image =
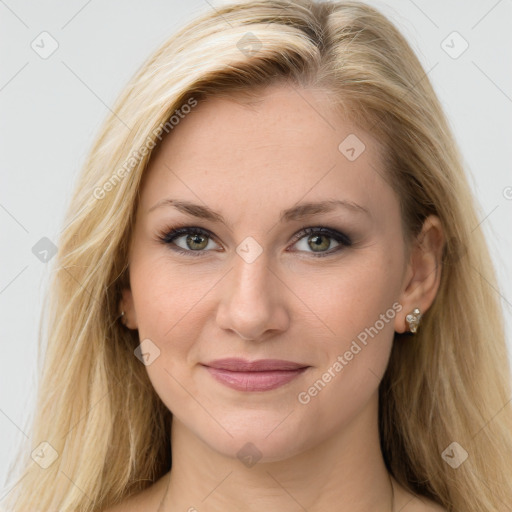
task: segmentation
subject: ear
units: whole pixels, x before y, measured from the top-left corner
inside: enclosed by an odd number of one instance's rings
[[[405,275],[401,296],[399,301],[403,308],[400,314],[395,317],[395,332],[402,333],[409,330],[405,317],[417,307],[423,314],[428,310],[435,298],[440,284],[442,265],[442,254],[444,243],[444,235],[441,223],[438,217],[430,214],[425,220],[421,231],[411,245],[409,260]]]
[[[124,315],[121,320],[123,323],[123,325],[129,329],[138,329],[138,324],[134,304],[132,291],[129,286],[122,289],[122,298],[119,305],[120,309],[119,314],[121,314],[124,310]]]

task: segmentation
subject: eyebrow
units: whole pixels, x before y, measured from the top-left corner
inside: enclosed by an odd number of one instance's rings
[[[364,207],[356,203],[345,200],[334,199],[317,202],[307,202],[298,204],[288,209],[283,210],[280,215],[280,223],[300,220],[306,217],[317,214],[328,213],[333,211],[338,208],[343,208],[353,212],[370,216],[370,212]],[[226,221],[222,215],[206,206],[201,205],[182,200],[167,198],[158,202],[149,209],[148,213],[158,208],[171,206],[184,213],[199,218],[221,223],[227,225]]]

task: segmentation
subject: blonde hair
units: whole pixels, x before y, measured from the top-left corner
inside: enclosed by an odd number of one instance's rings
[[[127,257],[140,183],[157,138],[174,128],[168,119],[184,106],[216,94],[255,90],[282,80],[293,86],[327,88],[348,119],[383,142],[386,152],[386,176],[399,195],[406,236],[417,235],[427,214],[439,216],[446,236],[440,289],[416,336],[395,335],[389,366],[379,388],[379,416],[382,450],[387,467],[398,482],[415,494],[426,496],[454,512],[495,512],[512,503],[512,433],[510,372],[493,269],[458,150],[441,107],[426,74],[406,40],[388,20],[375,9],[356,1],[316,3],[310,0],[245,2],[223,6],[200,18],[174,35],[149,59],[127,86],[105,123],[87,159],[71,201],[53,275],[45,345],[36,410],[30,432],[30,448],[21,450],[17,466],[19,481],[6,497],[13,510],[99,511],[151,485],[171,468],[170,428],[172,416],[153,389],[143,364],[134,356],[138,335],[120,326],[118,306],[122,287],[126,284]],[[56,450],[58,458],[44,470],[28,454],[44,441]],[[441,455],[455,441],[469,454],[467,460],[455,469]]]

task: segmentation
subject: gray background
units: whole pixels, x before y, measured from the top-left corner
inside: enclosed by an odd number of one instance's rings
[[[48,265],[33,255],[32,248],[44,236],[57,243],[65,209],[77,175],[95,134],[122,87],[150,53],[172,33],[199,12],[214,8],[222,2],[151,0],[147,1],[93,0],[45,1],[0,0],[0,34],[3,51],[0,57],[0,166],[2,177],[0,192],[1,261],[0,270],[1,353],[0,364],[0,500],[10,488],[2,489],[9,461],[13,458],[16,444],[25,438],[27,416],[34,407],[37,329],[43,294],[48,280]],[[481,205],[481,224],[488,238],[500,280],[499,290],[507,324],[509,351],[512,355],[512,231],[510,227],[512,214],[512,75],[509,70],[512,59],[512,4],[510,0],[457,1],[435,0],[368,1],[391,18],[411,43],[427,71],[444,107],[463,154],[472,187]],[[44,60],[31,46],[34,40],[40,52],[51,50],[51,40],[39,34],[46,30],[58,43],[58,49]],[[453,58],[463,47],[463,41],[449,34],[456,30],[470,46],[457,58]]]

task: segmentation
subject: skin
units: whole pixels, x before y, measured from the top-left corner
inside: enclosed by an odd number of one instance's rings
[[[356,512],[391,511],[391,486],[378,441],[378,386],[387,366],[395,332],[407,331],[406,315],[417,307],[424,313],[433,302],[439,285],[443,237],[439,219],[429,216],[417,241],[408,247],[403,234],[398,197],[382,176],[383,168],[379,146],[372,136],[347,122],[333,109],[325,92],[308,89],[297,90],[282,84],[267,88],[254,99],[213,97],[200,104],[162,141],[143,180],[130,252],[130,288],[124,291],[120,308],[125,311],[126,327],[139,330],[140,341],[149,338],[161,352],[146,368],[153,387],[172,413],[173,470],[145,491],[110,510],[190,510],[206,511],[331,510]],[[239,357],[250,360],[270,358],[295,361],[310,366],[303,374],[276,390],[255,392],[236,391],[214,380],[201,363],[224,357]],[[299,402],[298,394],[309,389],[365,329],[374,325],[395,303],[402,307],[308,403]],[[186,234],[173,241],[188,253],[180,254],[157,238],[178,223],[203,228],[213,234],[198,257],[186,242]],[[280,212],[301,203],[340,199],[359,205],[367,211],[344,207],[280,223]],[[328,227],[349,235],[353,244],[320,258],[307,240],[321,242],[324,253],[341,246],[332,238],[305,234],[298,241],[292,237],[306,227]],[[413,496],[393,480],[396,510],[407,512],[442,510],[426,499]],[[195,217],[163,202],[167,197],[209,207],[223,216],[227,224]],[[337,147],[350,134],[356,134],[367,148],[352,162]],[[249,236],[256,240],[262,251],[253,262],[247,262],[235,250]],[[246,467],[236,455],[250,441],[262,457],[253,467]],[[254,255],[256,246],[241,246]]]

